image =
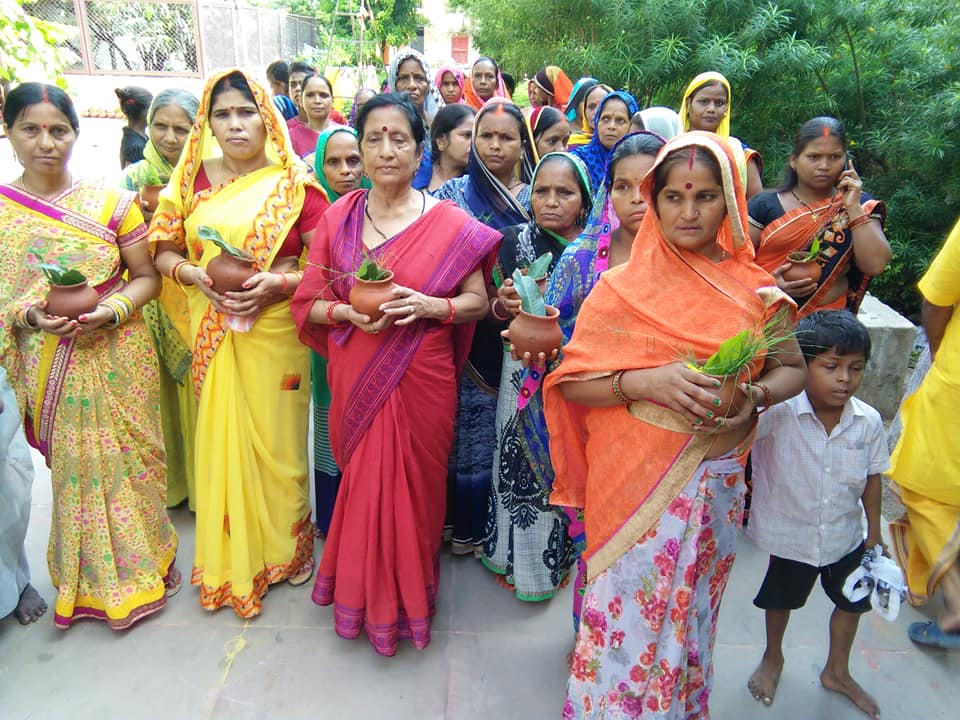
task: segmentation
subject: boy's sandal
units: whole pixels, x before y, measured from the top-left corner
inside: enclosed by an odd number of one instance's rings
[[[932,621],[912,623],[908,629],[908,635],[911,640],[922,645],[945,649],[960,649],[960,632],[947,632],[942,630],[936,621]]]

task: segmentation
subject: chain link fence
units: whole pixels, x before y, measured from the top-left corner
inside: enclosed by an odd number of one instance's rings
[[[263,67],[279,57],[290,58],[317,44],[318,28],[316,19],[291,15],[281,10],[240,6],[227,0],[25,0],[24,9],[34,17],[66,26],[75,30],[60,48],[67,71],[89,74],[117,74],[203,76],[226,67]]]

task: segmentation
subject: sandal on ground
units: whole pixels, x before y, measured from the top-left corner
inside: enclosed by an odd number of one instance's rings
[[[301,586],[310,580],[312,576],[314,568],[314,559],[311,557],[298,569],[294,575],[288,578],[287,582],[293,586]]]
[[[181,572],[174,566],[171,566],[164,581],[165,593],[168,598],[172,597],[178,593],[182,587],[183,579]]]
[[[936,621],[932,621],[912,623],[908,629],[908,637],[916,643],[927,646],[945,649],[960,649],[960,632],[947,632],[942,630]]]

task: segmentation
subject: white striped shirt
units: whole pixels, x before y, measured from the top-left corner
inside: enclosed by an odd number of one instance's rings
[[[748,534],[759,547],[770,554],[820,567],[836,562],[857,547],[864,537],[864,518],[861,500],[868,476],[885,472],[889,466],[889,455],[881,417],[874,408],[853,397],[844,406],[840,420],[829,435],[815,413],[805,391],[771,408],[759,417],[756,439],[752,448],[753,488]]]

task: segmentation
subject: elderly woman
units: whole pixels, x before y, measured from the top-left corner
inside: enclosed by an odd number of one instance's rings
[[[430,69],[423,55],[413,48],[406,48],[399,51],[392,60],[388,72],[388,87],[395,92],[406,93],[420,114],[426,131],[428,134],[436,114],[443,105],[439,90],[430,83]],[[424,148],[419,168],[413,182],[413,188],[422,189],[428,186],[432,173],[432,159],[429,145]]]
[[[265,91],[239,70],[230,70],[209,78],[188,145],[162,198],[150,230],[157,269],[183,287],[189,307],[194,352],[190,378],[199,401],[194,471],[198,477],[195,556],[192,583],[200,587],[200,606],[210,611],[229,606],[243,619],[258,615],[270,584],[286,581],[301,585],[312,576],[314,530],[310,510],[307,465],[310,363],[308,350],[299,343],[289,308],[290,295],[300,280],[298,260],[328,202],[294,152]],[[239,291],[225,291],[213,285],[211,262],[224,251],[206,238],[211,230],[254,259],[253,274]]]
[[[6,368],[31,442],[45,456],[53,486],[48,562],[52,583],[58,589],[54,622],[61,629],[84,617],[98,619],[121,630],[164,607],[168,596],[180,587],[180,574],[174,566],[178,538],[165,509],[166,475],[156,390],[158,382],[153,346],[138,308],[156,296],[161,286],[145,240],[146,229],[134,194],[97,181],[77,180],[67,167],[78,136],[79,121],[71,98],[55,86],[24,82],[10,93],[3,108],[4,129],[24,170],[18,179],[0,187],[0,328],[0,367]],[[55,263],[83,274],[99,296],[99,304],[74,318],[50,315],[45,297],[48,287],[40,262]]]
[[[594,131],[589,143],[575,148],[570,152],[582,160],[588,169],[593,187],[601,187],[611,149],[618,140],[630,131],[631,120],[638,107],[634,97],[625,91],[613,91],[604,96],[597,106],[594,117]]]
[[[189,342],[189,312],[182,294],[171,280],[165,279],[161,294],[163,301],[151,301],[143,306],[143,316],[152,335],[159,359],[160,379],[160,406],[167,460],[167,505],[173,507],[187,500],[191,510],[195,510],[194,449],[197,405],[192,386],[187,377],[192,359],[192,348]],[[149,221],[157,207],[159,192],[168,183],[188,137],[199,106],[197,98],[185,90],[167,89],[155,96],[148,115],[149,140],[144,150],[144,159],[126,168],[121,181],[122,188],[138,193],[145,220]],[[172,310],[169,314],[164,308],[164,304]]]
[[[551,598],[566,576],[576,556],[567,532],[566,517],[547,503],[547,498],[523,453],[520,441],[518,400],[524,379],[524,368],[505,351],[497,405],[496,428],[497,443],[494,455],[490,506],[493,510],[487,525],[482,561],[520,600],[539,601]],[[504,280],[500,292],[501,305],[512,315],[519,311],[519,297],[511,279],[514,270],[528,266],[546,252],[552,257],[551,270],[568,245],[578,237],[590,214],[592,193],[586,170],[581,161],[563,152],[546,154],[536,167],[531,184],[532,222],[503,229],[504,239],[500,249],[498,268]]]
[[[644,215],[628,262],[603,274],[584,302],[560,366],[546,377],[544,398],[555,477],[551,502],[585,511],[587,583],[563,718],[585,717],[596,707],[627,718],[648,712],[663,718],[707,717],[713,673],[712,654],[721,599],[735,555],[736,537],[743,513],[743,467],[755,424],[755,409],[796,395],[803,387],[806,369],[791,330],[792,301],[771,285],[771,276],[753,263],[753,247],[746,233],[746,202],[732,156],[723,142],[711,133],[686,133],[667,144],[641,183],[642,198],[652,210]],[[680,352],[704,360],[726,339],[744,330],[773,327],[781,343],[774,357],[759,347],[749,362],[750,384],[740,384],[744,402],[738,412],[723,416],[719,378],[692,370]],[[664,287],[683,288],[676,294],[663,292]]]
[[[335,458],[344,475],[313,593],[315,603],[334,606],[335,631],[342,637],[355,639],[363,628],[378,654],[393,656],[399,639],[411,639],[417,649],[428,645],[439,579],[438,564],[443,522],[447,463],[453,436],[458,381],[476,322],[489,311],[486,288],[499,235],[448,202],[439,202],[410,186],[427,137],[417,108],[403,95],[389,93],[372,98],[360,111],[358,122],[361,152],[373,189],[348,193],[322,218],[311,248],[303,284],[295,294],[293,310],[302,340],[327,357],[331,391],[330,438]],[[395,298],[379,306],[384,315],[376,320],[352,307],[349,300],[356,270],[369,258],[393,271]]]

